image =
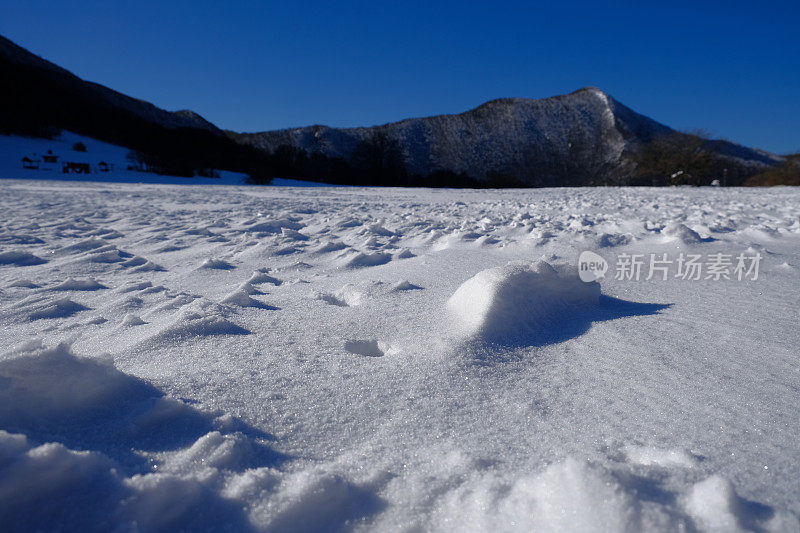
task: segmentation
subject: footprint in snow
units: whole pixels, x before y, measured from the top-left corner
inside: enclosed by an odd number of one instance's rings
[[[314,295],[315,299],[319,300],[334,306],[343,307],[349,307],[348,303],[330,293],[318,293]]]
[[[367,340],[349,340],[344,343],[344,349],[350,353],[367,357],[382,357],[385,355],[394,355],[398,350],[392,346],[384,342],[373,339],[369,339]]]

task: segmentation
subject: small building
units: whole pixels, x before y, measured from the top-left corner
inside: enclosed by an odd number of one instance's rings
[[[24,169],[28,169],[39,170],[39,160],[35,160],[26,156],[21,159],[22,165]]]
[[[91,169],[89,163],[69,162],[62,162],[62,173],[91,174]]]
[[[49,164],[53,164],[57,163],[58,159],[58,155],[53,154],[52,150],[48,150],[47,153],[42,156],[42,159],[44,163]]]

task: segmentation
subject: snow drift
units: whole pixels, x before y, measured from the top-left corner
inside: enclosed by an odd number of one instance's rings
[[[533,264],[515,263],[482,271],[463,283],[448,301],[448,308],[460,321],[463,333],[470,337],[489,343],[504,344],[534,343],[555,335],[565,324],[585,316],[587,309],[598,306],[601,286],[597,282],[583,283],[577,276],[559,272],[544,260]]]

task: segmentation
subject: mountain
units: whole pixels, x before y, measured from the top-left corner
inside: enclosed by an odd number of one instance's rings
[[[33,54],[0,35],[0,133],[44,137],[51,137],[63,129],[138,151],[150,166],[168,173],[188,175],[210,168],[244,171],[266,165],[263,153],[235,142],[224,132],[197,114],[188,110],[172,112],[161,109],[148,102],[131,97],[97,84],[83,80],[68,71]]]
[[[471,176],[479,181],[506,178],[534,185],[567,185],[606,182],[624,169],[637,149],[655,138],[676,134],[675,130],[631,110],[598,88],[584,88],[570,94],[543,99],[507,98],[490,101],[465,113],[409,119],[374,127],[336,128],[321,125],[256,133],[231,134],[237,141],[274,153],[280,146],[289,146],[350,162],[359,146],[375,138],[389,139],[399,148],[406,170],[412,174],[427,176],[443,171]],[[782,160],[773,154],[724,141],[712,141],[707,144],[713,151],[734,164],[755,168],[777,164]]]
[[[352,128],[313,126],[257,133],[239,133],[221,130],[190,109],[171,112],[92,82],[88,82],[0,37],[0,134],[51,137],[63,129],[108,143],[130,148],[143,166],[158,173],[187,176],[208,175],[211,168],[249,173],[255,182],[266,182],[272,176],[364,185],[488,186],[560,186],[606,184],[651,184],[681,169],[681,176],[695,175],[697,184],[725,174],[731,184],[742,183],[749,175],[782,162],[779,156],[725,141],[699,140],[685,135],[632,110],[598,88],[585,88],[566,95],[542,99],[506,98],[491,101],[465,113],[409,119],[379,126]],[[676,137],[665,153],[650,153],[657,140]],[[652,168],[643,174],[648,158]],[[693,170],[701,162],[702,172]]]

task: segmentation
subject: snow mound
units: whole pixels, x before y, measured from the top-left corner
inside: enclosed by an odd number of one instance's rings
[[[489,343],[514,344],[532,336],[542,338],[572,318],[581,316],[587,308],[598,305],[601,287],[597,282],[583,283],[577,276],[557,272],[550,264],[543,260],[534,264],[514,263],[481,271],[461,285],[447,302],[447,306],[460,322],[463,334]]]
[[[241,505],[222,498],[213,482],[223,473],[245,469],[264,470],[282,457],[260,439],[251,438],[243,433],[225,434],[213,430],[214,417],[163,394],[147,382],[119,371],[109,362],[76,357],[65,344],[47,350],[39,343],[28,343],[11,354],[14,358],[0,362],[0,431],[0,520],[4,531],[92,531],[251,530]],[[158,453],[144,461],[142,452]]]
[[[128,268],[134,267],[138,267],[146,264],[149,261],[145,258],[140,256],[135,256],[121,263],[121,266]]]
[[[292,230],[300,230],[304,225],[289,219],[274,219],[265,221],[254,223],[243,228],[247,232],[261,233],[280,234],[284,228]]]
[[[551,465],[538,475],[520,477],[510,487],[489,475],[481,477],[448,494],[437,511],[435,531],[505,531],[574,532],[641,531],[637,502],[606,472],[574,458],[568,458],[562,462]]]
[[[37,265],[46,263],[47,261],[33,254],[27,252],[13,251],[9,251],[0,253],[0,265],[29,266]]]
[[[243,292],[248,295],[261,295],[266,294],[253,285],[253,284],[248,281],[246,281],[240,285],[238,290]]]
[[[117,292],[122,294],[130,292],[141,291],[148,289],[152,287],[152,282],[148,281],[130,281],[125,284],[117,289]]]
[[[197,464],[215,468],[236,469],[250,468],[260,463],[271,462],[277,454],[262,443],[248,438],[241,434],[223,434],[219,431],[211,431],[197,440],[193,445],[166,458],[164,467],[171,472],[190,474]]]
[[[5,531],[43,531],[52,530],[57,526],[62,530],[114,530],[114,523],[108,512],[121,490],[121,482],[110,460],[99,453],[73,451],[59,443],[51,443],[35,446],[23,435],[0,430],[0,467],[4,473],[0,481],[0,520]]]
[[[705,531],[800,531],[800,523],[796,517],[783,510],[765,513],[765,507],[740,497],[730,481],[718,475],[714,475],[694,485],[684,499],[686,510],[696,524]]]
[[[199,300],[187,305],[181,311],[177,320],[158,334],[157,338],[179,340],[191,337],[198,337],[220,335],[238,335],[249,334],[250,332],[227,319],[231,309],[203,300]]]
[[[281,235],[284,239],[294,241],[305,241],[309,240],[309,236],[301,233],[298,231],[285,227],[281,227]]]
[[[682,223],[674,222],[669,224],[661,230],[661,234],[668,238],[669,240],[678,241],[685,244],[696,244],[704,241],[697,232]]]
[[[273,277],[263,272],[259,271],[255,271],[247,281],[252,284],[257,284],[268,283],[273,285],[278,286],[282,284],[282,280]]]
[[[394,291],[400,291],[419,290],[423,289],[422,287],[415,285],[411,283],[407,280],[402,280],[392,285],[391,290]]]
[[[93,291],[109,288],[90,278],[83,280],[73,279],[71,278],[51,288],[51,290],[58,291]]]
[[[8,285],[9,288],[26,288],[30,289],[39,288],[40,286],[28,279],[20,279]]]
[[[355,525],[360,525],[361,518],[377,512],[384,508],[385,503],[372,486],[357,484],[339,475],[300,472],[292,477],[288,482],[291,487],[291,498],[278,498],[277,506],[280,510],[264,529],[273,532],[291,531],[300,532],[335,532],[359,530]]]
[[[92,237],[91,238],[79,241],[75,243],[61,247],[58,251],[59,253],[64,254],[81,253],[109,246],[108,242],[100,238]]]
[[[314,253],[321,254],[333,252],[342,250],[348,248],[344,243],[331,241],[324,244],[313,250]]]
[[[118,371],[111,362],[73,356],[68,344],[61,344],[53,348],[32,344],[22,348],[18,357],[0,363],[0,380],[5,384],[0,390],[0,427],[34,436],[39,440],[56,439],[71,447],[102,449],[108,454],[113,449],[117,451],[121,440],[126,440],[128,453],[131,445],[146,448],[161,439],[171,440],[179,435],[175,428],[195,428],[199,433],[210,428],[210,421],[187,405],[163,395],[148,383]]]
[[[46,319],[65,318],[69,317],[79,312],[90,309],[89,308],[68,298],[62,298],[54,300],[41,300],[22,306],[21,310],[25,313],[30,320]]]
[[[374,285],[367,284],[363,287],[359,287],[352,284],[347,284],[337,290],[332,295],[350,307],[361,305],[363,301],[367,298],[369,292],[375,289]]]
[[[91,253],[88,258],[88,261],[96,263],[115,263],[124,261],[131,258],[132,254],[127,253],[112,246],[107,249],[98,249],[95,253]]]
[[[147,323],[138,316],[130,313],[123,318],[122,323],[123,326],[135,326],[144,325]]]
[[[381,265],[389,262],[392,258],[391,254],[382,252],[367,253],[359,252],[346,260],[343,266],[346,268],[361,268]]]
[[[221,303],[241,307],[249,307],[267,309],[276,309],[262,302],[251,297],[246,288],[241,288],[226,296]]]
[[[149,260],[144,260],[146,261],[133,270],[136,272],[156,272],[156,271],[160,272],[167,271],[164,267]]]
[[[230,270],[235,268],[233,265],[223,260],[214,258],[207,258],[200,266],[200,268],[207,269],[226,270]]]
[[[666,468],[671,467],[680,467],[691,468],[697,466],[698,462],[697,458],[687,450],[681,449],[660,449],[646,446],[632,445],[627,445],[623,450],[628,461],[634,464],[646,466],[654,466]]]
[[[324,301],[332,305],[343,307],[354,307],[362,305],[366,301],[372,299],[379,295],[386,294],[387,290],[384,283],[380,281],[373,281],[365,280],[355,284],[349,283],[332,292],[321,292],[317,291],[313,292],[313,297],[318,300]]]

